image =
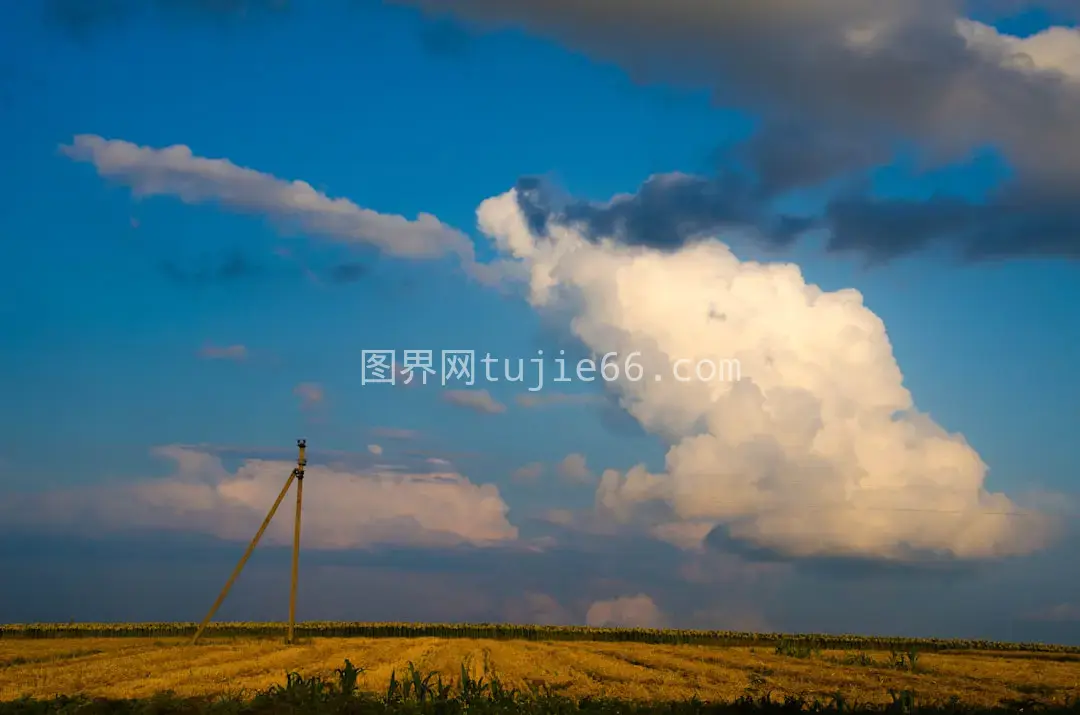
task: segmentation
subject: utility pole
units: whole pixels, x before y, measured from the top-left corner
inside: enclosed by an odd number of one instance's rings
[[[192,640],[192,645],[196,644],[211,619],[219,608],[250,557],[295,479],[297,485],[297,492],[294,531],[291,578],[289,618],[287,642],[291,644],[294,640],[296,595],[297,591],[303,478],[305,474],[306,458],[306,440],[300,438],[297,442],[299,453],[296,469],[294,468],[259,529],[211,608],[199,626]]]
[[[301,530],[301,518],[303,483],[305,473],[306,459],[305,455],[306,445],[306,440],[298,440],[299,455],[296,468],[294,472],[297,486],[295,511],[294,534],[292,559],[289,616],[287,643],[294,644],[295,613],[298,581],[298,572]]]

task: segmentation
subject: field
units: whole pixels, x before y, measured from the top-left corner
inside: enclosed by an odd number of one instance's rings
[[[631,630],[590,630],[539,628],[338,624],[338,628],[367,629],[368,636],[311,635],[334,631],[328,626],[305,626],[299,644],[283,645],[280,628],[262,624],[214,626],[198,645],[190,645],[190,623],[106,626],[0,627],[0,701],[82,694],[94,698],[148,698],[168,690],[180,698],[223,694],[242,699],[286,682],[286,673],[337,682],[346,660],[361,669],[355,681],[359,690],[385,694],[392,677],[400,683],[410,671],[439,673],[446,681],[461,680],[463,662],[474,677],[496,678],[503,687],[572,699],[607,698],[628,702],[699,700],[729,703],[739,700],[790,697],[835,704],[888,706],[909,695],[923,707],[961,704],[985,709],[1020,703],[1065,706],[1080,698],[1080,654],[1073,648],[1032,645],[1023,650],[1012,644],[871,639]],[[425,634],[443,628],[441,638]]]

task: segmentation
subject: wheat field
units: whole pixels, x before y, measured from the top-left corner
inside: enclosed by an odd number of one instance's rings
[[[99,697],[139,698],[170,690],[178,695],[241,694],[284,682],[286,672],[331,677],[346,659],[364,669],[359,686],[375,692],[385,689],[393,671],[400,677],[410,662],[423,672],[437,671],[447,677],[457,677],[464,661],[475,674],[494,673],[506,684],[525,689],[534,684],[571,697],[602,695],[627,700],[679,700],[696,696],[709,701],[729,701],[748,693],[801,696],[826,701],[840,693],[848,703],[887,703],[891,691],[911,691],[924,703],[948,703],[951,699],[978,706],[992,706],[1009,701],[1037,700],[1050,704],[1080,699],[1080,658],[1077,654],[1005,652],[927,653],[918,657],[915,667],[897,663],[889,652],[822,651],[796,658],[771,647],[729,647],[607,642],[416,638],[312,638],[291,646],[271,639],[213,638],[193,647],[187,638],[82,638],[0,639],[0,702],[27,695],[46,698],[59,694]]]

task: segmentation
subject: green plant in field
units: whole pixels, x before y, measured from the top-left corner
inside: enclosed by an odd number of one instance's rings
[[[871,655],[861,651],[852,654],[848,654],[841,662],[845,665],[850,665],[866,667],[873,667],[881,664]]]
[[[390,703],[395,702],[401,699],[400,692],[400,684],[396,678],[396,671],[392,670],[385,698],[386,702]]]
[[[364,669],[353,666],[349,659],[346,659],[343,668],[335,670],[339,677],[339,688],[342,694],[347,697],[353,695],[357,689],[357,683],[359,675],[364,672]]]
[[[415,699],[422,702],[430,698],[437,685],[441,683],[441,675],[435,671],[431,671],[424,675],[410,660],[405,680],[406,686],[404,692],[404,696],[406,700],[410,698],[410,692]]]
[[[790,639],[784,639],[775,647],[775,654],[791,657],[800,658],[808,658],[820,654],[820,649],[815,643],[806,640]]]
[[[785,695],[783,700],[773,700],[771,692],[767,692],[756,698],[751,694],[740,696],[735,700],[734,709],[739,710],[750,710],[783,713],[802,712],[808,709],[815,709],[819,711],[823,709],[820,703],[809,703],[804,698],[793,695]]]
[[[268,699],[298,707],[311,707],[327,701],[334,693],[334,689],[325,681],[314,676],[305,679],[299,672],[287,672],[286,677],[286,684],[273,686],[261,696],[264,700]]]
[[[462,663],[459,685],[459,694],[462,701],[468,703],[484,698],[489,692],[491,688],[490,683],[484,682],[484,676],[481,675],[477,678],[473,678],[471,674],[468,661]]]
[[[908,715],[916,709],[915,698],[915,693],[910,690],[906,690],[897,691],[889,688],[888,693],[892,701],[889,707],[889,712],[901,713],[904,715]]]
[[[916,648],[911,648],[905,652],[890,651],[890,663],[891,667],[901,670],[906,670],[914,672],[916,670],[920,654]]]

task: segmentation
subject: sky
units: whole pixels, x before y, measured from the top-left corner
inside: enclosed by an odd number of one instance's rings
[[[297,438],[308,441],[298,619],[492,621],[993,638],[1080,643],[1080,577],[1076,573],[1080,312],[1080,13],[1068,2],[1009,0],[829,0],[736,2],[573,0],[325,0],[37,0],[7,6],[0,33],[0,234],[8,269],[0,290],[0,568],[0,622],[200,620],[295,466]],[[217,618],[278,621],[286,617],[292,499],[287,499]],[[405,382],[405,351],[430,351],[432,374]],[[447,351],[472,352],[472,380],[445,370]],[[394,384],[376,381],[369,353],[393,354]]]

